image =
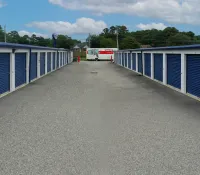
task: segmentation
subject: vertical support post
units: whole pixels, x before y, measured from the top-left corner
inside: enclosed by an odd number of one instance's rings
[[[151,53],[151,79],[154,79],[154,55],[155,54]]]
[[[30,70],[29,72],[30,66],[30,52],[27,52],[26,55],[26,81],[27,85],[29,82],[29,78]]]
[[[47,74],[47,53],[49,52],[45,52],[45,74]]]
[[[53,52],[51,52],[51,73],[53,70]]]
[[[13,92],[15,89],[15,53],[11,53],[10,56],[10,92]]]
[[[136,53],[136,72],[138,72],[138,53]]]
[[[122,65],[122,58],[123,60],[122,56],[123,58],[123,53],[121,51],[121,64],[119,65]]]
[[[181,54],[181,91],[182,93],[186,93],[186,54],[182,53]]]
[[[133,61],[132,52],[130,52],[131,60],[131,70],[133,70]]]
[[[126,68],[128,68],[128,52],[126,53],[127,57],[126,56],[127,61]]]
[[[59,54],[59,67],[61,67],[61,52],[57,53]]]
[[[145,56],[144,58],[145,54],[143,52],[141,53],[142,59],[142,74],[145,75]]]
[[[57,68],[57,58],[58,60],[57,56],[57,52],[55,52],[55,71]]]
[[[163,84],[166,85],[167,85],[167,54],[165,53],[163,53]]]
[[[37,77],[40,78],[40,52],[37,52]]]

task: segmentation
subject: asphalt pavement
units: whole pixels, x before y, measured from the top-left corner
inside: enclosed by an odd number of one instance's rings
[[[108,62],[81,62],[80,64],[76,63],[66,66],[5,97],[0,99],[0,175],[200,175],[200,102],[134,73],[133,72]]]

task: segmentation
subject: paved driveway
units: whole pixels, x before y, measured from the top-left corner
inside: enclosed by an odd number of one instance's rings
[[[3,175],[155,175],[200,175],[200,103],[190,98],[122,68],[107,62],[82,62],[79,64],[75,63],[59,70],[0,100],[0,174]]]

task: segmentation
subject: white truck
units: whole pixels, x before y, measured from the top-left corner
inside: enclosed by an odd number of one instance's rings
[[[93,60],[98,61],[102,60],[107,61],[109,60],[110,61],[112,57],[112,60],[114,60],[114,52],[119,50],[116,48],[87,48],[86,55],[86,59],[89,60]]]

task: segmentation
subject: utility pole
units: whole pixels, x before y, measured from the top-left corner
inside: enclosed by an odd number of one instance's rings
[[[118,50],[119,48],[119,38],[118,35],[119,37],[118,30],[116,30],[116,31],[116,35],[117,45]]]
[[[4,27],[4,42],[6,43],[7,42],[6,31],[6,24]]]

